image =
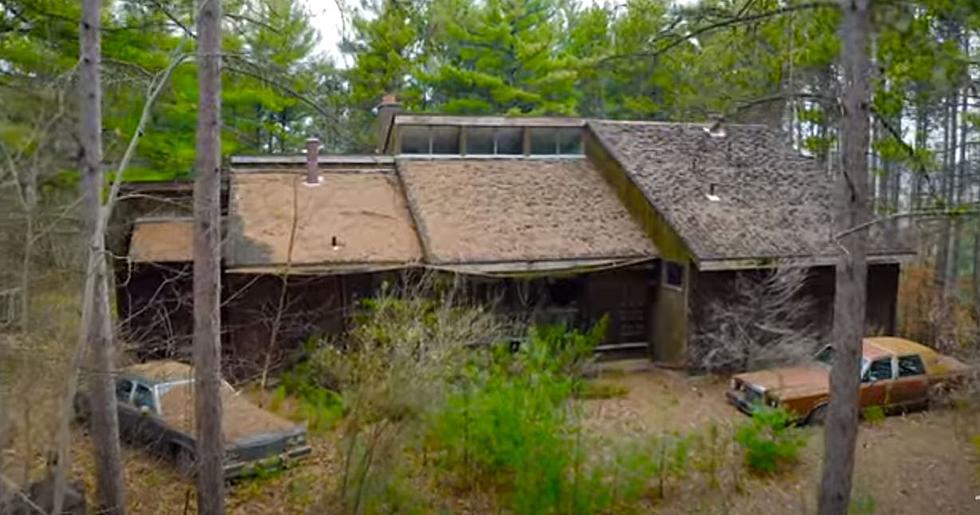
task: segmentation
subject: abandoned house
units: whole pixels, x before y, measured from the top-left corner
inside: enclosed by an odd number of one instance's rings
[[[781,265],[810,267],[807,294],[814,298],[820,327],[830,330],[836,253],[830,224],[830,179],[820,166],[785,145],[777,132],[763,126],[610,121],[568,118],[460,116],[404,114],[390,97],[380,107],[379,153],[368,155],[319,155],[318,142],[310,140],[306,156],[233,156],[226,174],[223,262],[223,344],[228,366],[244,374],[267,357],[282,356],[310,337],[342,334],[356,302],[411,271],[428,269],[457,278],[468,294],[508,314],[524,314],[528,320],[559,320],[583,327],[608,314],[610,324],[602,350],[638,351],[663,364],[684,366],[687,342],[707,302],[725,292],[739,272]],[[117,266],[118,309],[128,340],[148,354],[186,353],[191,335],[191,228],[187,186],[140,185],[134,188],[167,190],[163,202],[145,190],[140,203],[126,208],[130,228],[118,243],[129,257]],[[911,255],[904,247],[875,239],[869,254],[868,331],[891,333],[894,329],[900,263]]]

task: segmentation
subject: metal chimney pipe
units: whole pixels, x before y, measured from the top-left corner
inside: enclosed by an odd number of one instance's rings
[[[318,137],[310,137],[306,142],[307,168],[307,174],[305,182],[308,184],[313,185],[319,184],[320,180],[319,169],[319,155],[320,143]]]
[[[378,141],[378,145],[377,149],[379,153],[392,153],[388,147],[388,135],[394,120],[395,116],[401,112],[401,104],[393,94],[387,94],[383,96],[380,104],[376,107],[377,111],[379,128]]]

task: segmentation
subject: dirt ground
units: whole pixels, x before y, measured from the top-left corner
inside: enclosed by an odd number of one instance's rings
[[[859,436],[854,495],[861,506],[854,513],[903,514],[957,514],[980,513],[980,476],[980,462],[966,435],[978,433],[980,425],[960,410],[951,409],[889,417],[878,423],[863,423]],[[603,372],[598,380],[625,386],[629,391],[624,397],[580,402],[586,428],[606,438],[697,432],[712,424],[728,431],[747,418],[724,401],[725,381],[714,378],[690,378],[675,372],[648,369],[625,372]],[[741,493],[724,485],[711,489],[675,485],[665,500],[654,502],[647,511],[662,513],[731,513],[756,515],[774,513],[811,513],[815,511],[815,492],[819,479],[823,440],[820,428],[805,428],[810,437],[798,467],[774,479],[743,477]],[[329,489],[339,468],[334,451],[335,434],[310,437],[315,453],[309,461],[274,476],[241,482],[229,488],[228,513],[250,514],[269,513],[306,513]],[[140,450],[124,447],[131,514],[193,514],[193,484],[177,476],[168,462],[152,457]],[[75,468],[92,488],[90,441],[79,433]],[[450,499],[443,511],[476,513],[471,502]]]
[[[980,420],[954,409],[891,416],[878,423],[863,422],[859,434],[853,494],[857,504],[874,505],[870,513],[889,514],[978,514],[980,510],[980,463],[967,435],[980,433]],[[647,433],[696,431],[711,423],[727,428],[747,418],[724,401],[725,380],[709,377],[687,377],[675,372],[654,369],[620,374],[614,372],[601,379],[628,386],[629,392],[625,397],[587,402],[588,426],[609,433]],[[800,464],[793,472],[777,479],[750,479],[742,495],[679,496],[678,502],[666,502],[658,511],[673,513],[811,513],[815,511],[823,450],[822,428],[807,427],[809,439]]]

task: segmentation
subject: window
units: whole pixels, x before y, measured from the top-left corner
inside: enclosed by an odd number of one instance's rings
[[[129,403],[132,392],[133,388],[133,382],[127,379],[119,379],[116,383],[116,396],[118,401]]]
[[[898,358],[899,377],[905,377],[921,375],[926,373],[924,365],[920,356],[918,355],[912,355],[908,356],[902,356]]]
[[[460,154],[460,128],[455,126],[441,126],[439,127],[433,127],[431,132],[432,140],[432,154]]]
[[[581,129],[577,128],[562,128],[557,130],[557,139],[558,153],[561,154],[575,155],[582,154],[582,144]]]
[[[490,155],[494,154],[494,133],[493,128],[475,127],[473,128],[468,128],[466,134],[466,154],[483,155]]]
[[[152,390],[148,387],[142,384],[137,384],[134,394],[133,403],[137,408],[142,408],[144,405],[152,411],[155,411],[154,400]]]
[[[429,128],[422,126],[403,126],[400,131],[400,152],[404,154],[426,154],[430,153],[429,140]]]
[[[523,154],[523,128],[499,128],[496,132],[496,154],[501,155],[516,155]]]
[[[683,286],[684,276],[684,269],[682,265],[675,262],[666,261],[664,264],[664,275],[665,273],[664,281],[666,285],[677,288],[681,288]]]
[[[581,127],[528,127],[509,125],[493,127],[488,126],[426,125],[403,125],[398,128],[398,153],[405,155],[486,155],[519,156],[527,153],[535,155],[579,155],[583,153],[582,131]]]
[[[531,145],[530,154],[547,155],[557,153],[557,144],[558,130],[554,128],[529,128]]]
[[[862,382],[872,382],[890,379],[892,378],[892,367],[891,358],[882,358],[872,362],[869,367]]]

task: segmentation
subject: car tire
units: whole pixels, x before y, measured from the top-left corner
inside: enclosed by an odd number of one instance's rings
[[[948,407],[951,403],[952,392],[948,385],[944,383],[938,383],[930,386],[928,390],[927,407],[929,409]]]
[[[826,422],[827,408],[827,404],[824,404],[817,407],[811,411],[807,418],[807,425],[822,425]]]
[[[77,392],[73,400],[73,422],[80,425],[87,424],[91,413],[88,397],[80,393]]]
[[[174,461],[174,464],[179,474],[185,477],[193,477],[195,472],[195,456],[191,450],[179,445],[174,445],[171,451],[171,455]]]

